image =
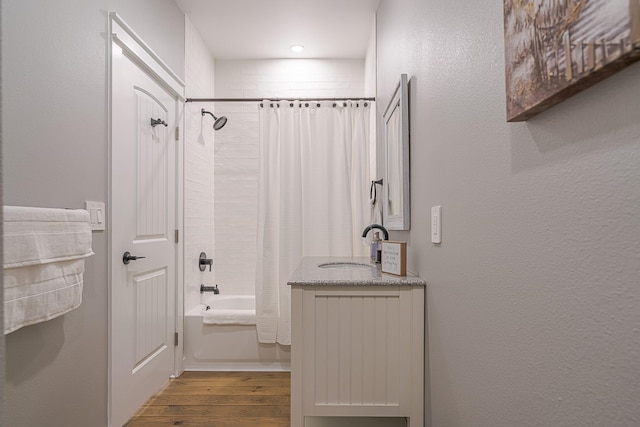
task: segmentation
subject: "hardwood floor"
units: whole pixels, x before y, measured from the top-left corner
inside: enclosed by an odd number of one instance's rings
[[[125,426],[130,427],[190,426],[227,427],[282,427],[290,425],[290,374],[286,372],[185,372],[182,376],[171,381],[167,387],[149,400]]]

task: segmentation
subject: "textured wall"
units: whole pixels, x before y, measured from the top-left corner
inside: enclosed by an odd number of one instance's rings
[[[215,256],[214,237],[214,204],[213,200],[214,186],[214,139],[213,120],[210,116],[202,117],[200,109],[204,108],[208,111],[213,111],[213,104],[187,103],[185,109],[185,203],[184,207],[185,225],[185,273],[185,312],[199,304],[202,297],[199,291],[200,283],[211,287],[215,282],[216,264],[212,272],[199,270],[199,254],[204,251],[210,259]],[[190,98],[205,98],[214,96],[214,84],[215,62],[191,21],[187,17],[186,22],[185,68],[186,72],[186,96]]]
[[[259,128],[257,103],[220,103],[215,106],[216,114],[228,116],[229,120],[225,127],[216,133],[215,146],[215,201],[216,279],[220,285],[221,291],[227,294],[255,294],[255,272],[258,183]],[[216,61],[216,97],[329,97],[364,96],[364,60],[291,60],[274,60]]]
[[[108,168],[106,62],[106,10],[120,11],[125,20],[148,24],[134,27],[153,49],[155,42],[172,34],[177,40],[184,39],[184,21],[173,0],[137,0],[135,8],[123,1],[91,0],[85,1],[63,0],[2,0],[2,66],[3,176],[4,204],[82,209],[85,200],[107,200]],[[6,337],[5,426],[104,426],[107,422],[108,338],[107,236],[105,232],[93,232],[93,256],[87,260],[84,278],[83,303],[79,308],[59,318],[17,330]],[[179,68],[184,56],[183,46],[165,46],[161,49],[167,63]],[[169,16],[181,23],[176,29],[155,27],[154,22],[165,22]],[[184,69],[175,69],[182,76]]]
[[[101,2],[56,1],[6,1],[2,3],[3,157],[4,204],[83,209],[85,200],[107,200],[107,158],[105,78],[105,14],[100,11]],[[6,425],[22,426],[45,425],[106,425],[107,404],[107,241],[105,232],[94,232],[93,237],[94,256],[86,261],[82,306],[72,312],[50,321],[23,328],[6,336]],[[91,384],[89,389],[78,387],[78,383]]]
[[[409,268],[427,280],[428,343],[432,425],[437,426],[515,426],[638,425],[640,421],[640,206],[640,118],[640,65],[635,65],[525,123],[508,124],[505,120],[502,2],[467,2],[404,0],[382,0],[378,16],[378,103],[383,110],[402,72],[410,75],[412,231],[392,233],[392,238],[409,241]],[[430,244],[429,209],[442,204],[442,245]]]

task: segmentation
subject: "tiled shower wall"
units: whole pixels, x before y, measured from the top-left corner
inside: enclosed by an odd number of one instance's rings
[[[226,115],[229,120],[224,128],[216,132],[215,143],[214,191],[216,248],[215,255],[216,279],[223,294],[254,294],[258,189],[258,166],[259,140],[258,103],[216,103],[215,108],[216,115]],[[276,59],[272,60],[217,60],[215,64],[215,93],[217,98],[255,98],[364,97],[365,60],[306,60]]]
[[[212,195],[214,191],[214,175],[213,171],[214,151],[214,132],[212,128],[213,119],[209,116],[202,118],[200,111],[201,107],[211,111],[214,105],[198,103],[187,103],[185,107],[185,137],[184,230],[185,312],[200,303],[199,287],[201,283],[212,286],[215,282],[215,272],[199,272],[198,260],[200,252],[206,252],[209,258],[214,257],[214,203]],[[187,97],[212,97],[214,92],[215,63],[200,36],[190,21],[186,19],[185,32],[185,79]]]

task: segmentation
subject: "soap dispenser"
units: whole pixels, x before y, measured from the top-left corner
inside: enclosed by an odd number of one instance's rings
[[[371,250],[370,255],[372,263],[381,263],[382,240],[380,239],[379,232],[374,232],[373,238],[371,242]]]

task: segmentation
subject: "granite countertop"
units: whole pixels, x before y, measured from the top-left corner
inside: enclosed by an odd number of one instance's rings
[[[381,264],[371,264],[369,258],[365,257],[305,257],[289,279],[288,286],[317,286],[321,285],[330,286],[426,286],[426,282],[415,275],[397,276],[381,272]],[[350,263],[360,264],[352,268],[341,266],[321,268],[319,264]]]

